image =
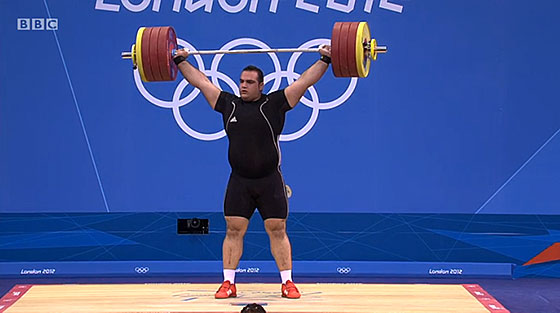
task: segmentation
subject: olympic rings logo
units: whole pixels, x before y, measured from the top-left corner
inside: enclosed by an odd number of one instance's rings
[[[148,267],[135,267],[135,269],[134,269],[136,273],[141,274],[145,274],[149,272],[150,268]]]
[[[349,267],[337,267],[337,272],[340,274],[349,274],[351,272],[351,268]]]
[[[174,118],[179,127],[187,134],[197,139],[205,141],[218,140],[226,135],[225,130],[212,133],[203,133],[195,130],[188,125],[181,115],[180,108],[194,100],[199,95],[200,90],[195,88],[186,96],[181,98],[182,93],[188,84],[184,79],[178,84],[170,101],[157,98],[147,91],[140,77],[138,70],[134,70],[134,77],[136,86],[145,99],[157,106],[164,108],[172,109]],[[312,99],[303,97],[300,102],[312,109],[311,117],[302,128],[292,133],[280,135],[280,141],[292,141],[300,138],[309,132],[317,121],[320,110],[332,109],[346,102],[353,93],[357,84],[357,77],[349,79],[349,84],[343,94],[334,100],[327,102],[321,102],[317,91],[313,85],[308,90]],[[264,83],[273,82],[270,92],[278,90],[283,78],[287,79],[288,84],[293,83],[301,75],[295,72],[295,65],[302,52],[295,52],[290,58],[286,70],[283,70],[278,57],[275,53],[268,53],[273,63],[275,71],[264,76]],[[215,55],[209,69],[207,69],[200,55],[193,55],[199,70],[211,78],[212,83],[221,89],[220,80],[224,82],[239,96],[238,86],[235,81],[225,74],[219,71],[218,67],[223,55]],[[265,42],[252,38],[238,38],[227,43],[219,50],[229,50],[238,46],[247,45],[265,49],[271,49]],[[329,39],[319,38],[307,41],[299,47],[303,49],[331,43]],[[178,38],[178,44],[190,50],[197,50],[190,43]]]

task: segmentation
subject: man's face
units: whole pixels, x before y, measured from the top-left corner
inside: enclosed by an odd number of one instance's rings
[[[255,71],[243,71],[241,74],[239,88],[240,94],[243,101],[249,102],[257,100],[260,98],[264,85],[264,83],[258,83],[258,73]]]

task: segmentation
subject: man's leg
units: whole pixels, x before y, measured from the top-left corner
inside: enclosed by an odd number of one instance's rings
[[[237,268],[238,264],[243,252],[243,239],[247,229],[249,222],[248,218],[241,217],[227,216],[225,217],[227,225],[226,236],[223,242],[223,269],[229,269],[234,270]]]
[[[286,230],[286,220],[277,218],[269,218],[264,221],[265,227],[270,239],[271,252],[275,260],[280,271],[291,270],[292,266],[291,246]]]
[[[282,278],[282,296],[285,297],[295,299],[300,298],[300,293],[292,281],[291,272],[292,266],[291,245],[286,230],[286,220],[277,218],[269,218],[264,221],[266,230],[270,239],[271,251],[275,259]]]
[[[235,275],[235,271],[237,267],[243,251],[243,239],[247,229],[249,221],[247,218],[241,217],[229,217],[225,216],[227,227],[226,232],[226,236],[223,242],[223,261],[224,281],[216,293],[214,298],[223,299],[232,297],[236,297]]]

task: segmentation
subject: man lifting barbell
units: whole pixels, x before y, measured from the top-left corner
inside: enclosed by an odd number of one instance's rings
[[[270,247],[282,279],[281,296],[294,299],[301,296],[292,279],[292,267],[291,246],[286,230],[286,221],[288,214],[288,202],[284,182],[280,168],[280,157],[279,138],[284,125],[285,114],[297,104],[308,88],[317,82],[327,70],[330,63],[330,46],[324,46],[319,49],[320,59],[312,65],[290,86],[266,95],[262,93],[264,85],[263,72],[258,68],[251,65],[244,68],[240,76],[238,96],[221,90],[210,81],[206,75],[186,61],[189,54],[187,50],[178,50],[174,59],[180,71],[189,83],[200,90],[212,108],[222,114],[224,126],[229,140],[229,148],[228,157],[232,170],[227,187],[224,203],[224,213],[227,225],[226,237],[223,242],[223,265],[224,281],[215,295],[216,298],[236,297],[235,272],[243,251],[243,239],[253,212],[258,209],[270,239]]]
[[[297,299],[301,296],[292,279],[292,265],[291,246],[286,230],[286,221],[288,214],[288,204],[285,185],[280,168],[280,158],[279,138],[283,128],[286,112],[290,110],[300,101],[307,89],[320,80],[332,61],[334,76],[339,77],[365,77],[369,74],[370,60],[375,60],[378,53],[386,53],[386,47],[377,47],[375,39],[370,39],[369,27],[366,22],[336,22],[332,32],[331,44],[312,49],[267,49],[191,51],[178,49],[175,32],[171,27],[139,28],[137,35],[137,40],[131,51],[122,54],[122,58],[131,58],[143,81],[158,81],[175,80],[178,70],[190,84],[201,91],[212,109],[221,113],[226,133],[229,140],[228,159],[232,169],[226,191],[224,203],[224,213],[227,225],[226,236],[223,242],[223,270],[224,280],[214,297],[220,299],[236,297],[235,272],[243,251],[243,240],[252,214],[258,209],[270,239],[270,246],[282,279],[282,297]],[[313,64],[294,82],[286,88],[267,94],[262,94],[264,85],[263,72],[257,67],[250,65],[241,70],[238,96],[221,90],[210,81],[206,75],[186,61],[190,54],[268,53],[266,52],[318,52],[321,58]]]

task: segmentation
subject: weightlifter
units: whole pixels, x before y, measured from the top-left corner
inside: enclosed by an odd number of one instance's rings
[[[243,239],[251,217],[257,208],[264,221],[265,228],[270,240],[270,247],[280,273],[282,282],[281,291],[282,297],[293,299],[300,298],[300,293],[292,280],[292,265],[291,246],[286,230],[286,221],[288,214],[288,204],[285,186],[280,168],[281,160],[279,140],[284,124],[286,112],[296,106],[308,88],[320,80],[330,64],[331,47],[326,45],[319,48],[320,59],[312,65],[293,83],[284,89],[267,94],[262,93],[264,85],[263,72],[257,67],[250,65],[242,70],[239,82],[240,97],[221,90],[210,82],[207,76],[186,61],[189,54],[187,50],[178,50],[174,60],[185,79],[192,85],[200,90],[211,107],[222,114],[224,126],[229,140],[228,160],[232,169],[226,191],[224,203],[224,213],[227,226],[226,236],[223,242],[223,272],[224,280],[214,297],[220,299],[236,297],[235,272],[243,251]]]

